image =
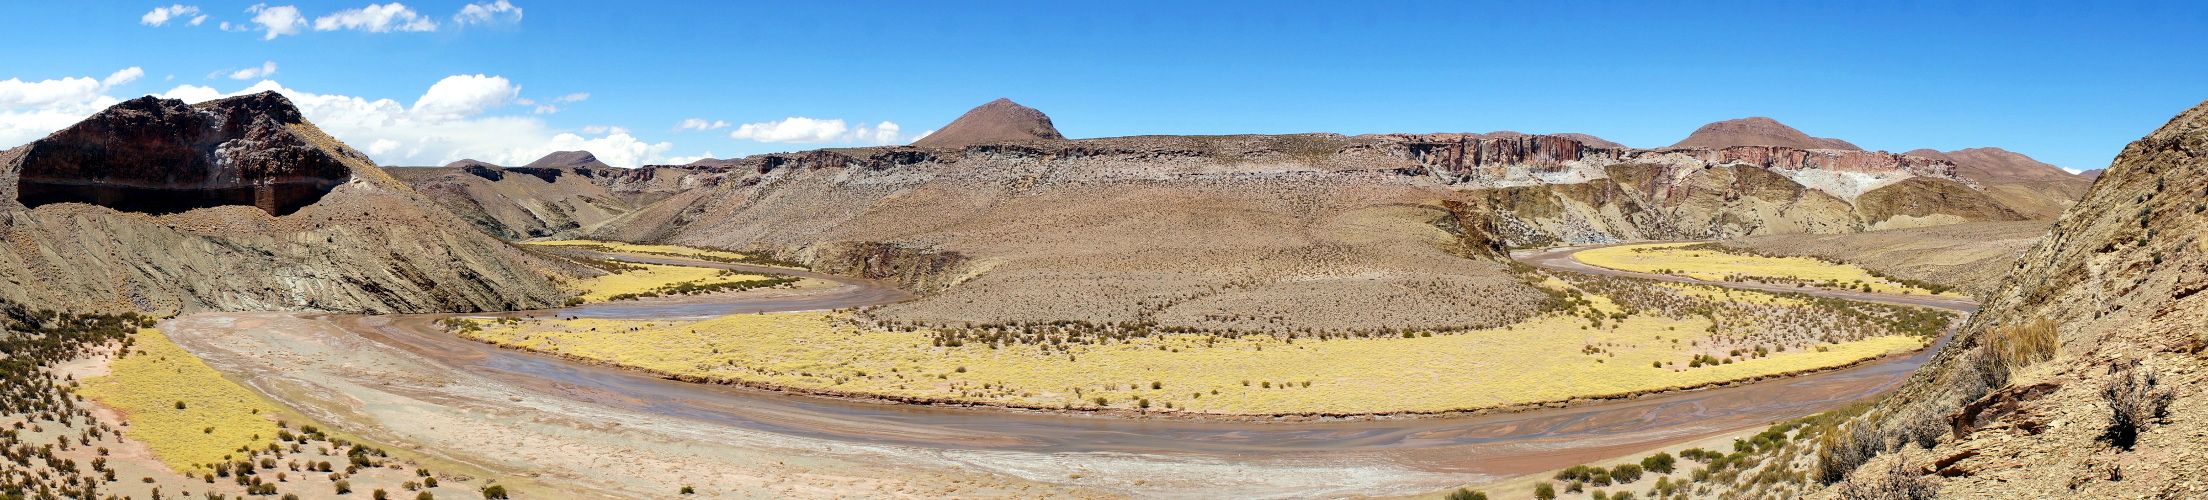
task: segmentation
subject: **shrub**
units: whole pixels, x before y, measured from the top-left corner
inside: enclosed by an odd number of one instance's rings
[[[352,491],[350,481],[340,480],[334,483],[334,487],[337,494],[341,495],[348,494]]]
[[[1445,497],[1449,500],[1488,500],[1488,496],[1484,492],[1462,488],[1452,492]]]
[[[500,500],[509,498],[507,491],[502,485],[492,484],[484,487],[481,492],[485,499],[490,500]]]
[[[685,485],[680,488],[679,493],[683,495],[692,495],[696,493],[694,486],[689,485]]]
[[[1641,467],[1648,471],[1663,474],[1667,474],[1672,473],[1675,469],[1675,458],[1667,452],[1660,452],[1640,460]]]
[[[1557,497],[1557,493],[1552,483],[1546,482],[1542,482],[1535,485],[1533,495],[1538,500],[1552,500]]]
[[[2141,369],[2135,360],[2110,367],[2110,379],[2100,393],[2111,411],[2111,419],[2103,437],[2112,444],[2124,450],[2132,449],[2140,433],[2149,425],[2157,422],[2166,415],[2168,406],[2175,394],[2168,388],[2159,387],[2159,374],[2151,369]]]
[[[1834,486],[1839,498],[1860,499],[1927,500],[1935,498],[1936,489],[1913,471],[1917,468],[1910,463],[1912,446],[1894,455],[1881,466],[1875,463],[1847,474],[1844,480]]]
[[[1610,475],[1613,481],[1621,484],[1634,482],[1641,478],[1644,472],[1642,466],[1635,464],[1621,464],[1612,469]]]

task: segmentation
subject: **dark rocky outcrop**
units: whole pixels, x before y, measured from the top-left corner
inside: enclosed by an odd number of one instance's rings
[[[251,205],[274,215],[285,215],[314,202],[351,176],[344,162],[291,130],[304,122],[296,109],[280,94],[268,92],[193,105],[148,96],[121,103],[29,145],[22,151],[17,199],[27,207],[66,202],[89,203],[132,212],[171,213],[224,205]]]

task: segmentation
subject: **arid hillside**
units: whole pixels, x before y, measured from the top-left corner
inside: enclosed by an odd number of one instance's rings
[[[281,95],[270,92],[191,105],[148,97],[124,102],[46,138],[0,154],[0,232],[8,245],[0,253],[0,300],[36,307],[89,312],[146,312],[160,314],[208,310],[309,310],[381,312],[518,309],[561,303],[566,297],[548,277],[569,272],[565,261],[522,250],[473,229],[369,163],[366,157],[317,130]]]
[[[1749,117],[1709,123],[1699,128],[1686,138],[1672,145],[1671,149],[1697,148],[1704,149],[1718,149],[1741,146],[1774,146],[1803,149],[1862,150],[1857,146],[1841,139],[1812,137],[1794,128],[1767,117]]]
[[[601,182],[595,177],[627,175],[627,170],[604,166],[585,152],[570,152],[582,154],[588,161],[576,162],[559,152],[531,164],[540,166],[506,168],[466,159],[443,167],[388,167],[384,170],[484,231],[503,238],[516,239],[551,236],[588,228],[634,209],[628,200],[611,192],[607,182]]]
[[[1657,151],[1601,148],[1563,136],[1459,134],[1345,136],[1306,134],[1271,136],[1156,136],[983,145],[955,149],[901,147],[846,149],[763,155],[711,163],[721,176],[712,187],[684,192],[606,223],[587,235],[598,239],[661,242],[766,252],[828,270],[896,280],[928,296],[880,311],[889,318],[936,323],[1039,321],[1142,322],[1201,328],[1273,329],[1390,328],[1501,324],[1527,315],[1540,297],[1491,258],[1466,259],[1474,247],[1802,233],[1848,233],[1872,228],[2021,219],[1952,176],[1952,163],[1874,152],[1751,147]]]
[[[2082,200],[2008,270],[2009,276],[1960,335],[1895,395],[1847,425],[1845,436],[1828,443],[1824,469],[1828,480],[1847,475],[1838,497],[1922,483],[1951,498],[2196,498],[2208,494],[2197,473],[2208,456],[2198,442],[2208,427],[2208,401],[2201,398],[2208,336],[2208,276],[2208,250],[2201,239],[2208,226],[2208,103],[2184,112],[2158,130],[2126,147]],[[1872,453],[1889,452],[1904,445],[1930,447],[1930,453],[1885,453],[1856,469]]]
[[[1038,140],[1057,140],[1066,138],[1058,132],[1048,116],[1035,109],[1020,105],[1008,99],[1001,98],[972,109],[957,119],[932,133],[912,143],[915,147],[961,147],[979,144],[990,144]]]
[[[1942,152],[1926,149],[1911,150],[1907,155],[1949,160],[1957,165],[1957,175],[1975,182],[2005,206],[2032,219],[2051,219],[2078,201],[2092,184],[2093,178],[2074,174],[2015,152],[1989,147]]]
[[[2047,221],[2014,221],[2010,222],[1984,222],[1842,234],[1757,236],[1720,241],[1727,247],[1755,254],[1778,256],[1804,256],[1857,265],[1889,277],[1935,283],[1959,288],[1972,295],[1985,295],[1997,288],[2008,275],[2016,259],[2033,246],[2050,226]]]

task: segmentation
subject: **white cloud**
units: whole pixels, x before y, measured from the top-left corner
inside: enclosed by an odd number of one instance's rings
[[[408,32],[422,32],[435,31],[438,24],[401,3],[393,2],[386,4],[371,4],[365,7],[339,11],[333,14],[316,18],[314,22],[314,30],[319,31],[353,30],[375,33],[399,31]]]
[[[701,131],[722,129],[731,126],[728,122],[720,120],[708,120],[701,118],[687,118],[678,123],[675,128],[677,130],[690,130]]]
[[[101,87],[113,87],[134,81],[144,76],[144,72],[142,68],[134,66],[113,72],[101,81]]]
[[[227,78],[235,80],[251,80],[263,78],[270,76],[276,73],[278,68],[277,64],[272,61],[266,61],[258,67],[249,67],[232,71],[226,74]]]
[[[664,155],[675,147],[671,142],[648,142],[619,127],[587,127],[578,133],[554,129],[540,119],[526,116],[485,115],[496,106],[483,103],[513,100],[507,89],[519,89],[501,77],[480,75],[454,75],[432,85],[411,108],[393,99],[375,99],[338,95],[319,95],[282,87],[274,81],[265,80],[235,92],[219,93],[209,88],[184,84],[162,95],[194,102],[271,90],[285,94],[308,119],[343,142],[366,148],[362,150],[383,165],[440,165],[463,159],[476,159],[497,164],[522,165],[555,151],[586,150],[611,165],[626,167],[665,162]]]
[[[775,143],[842,143],[876,145],[898,144],[905,140],[901,134],[901,127],[895,123],[886,121],[871,125],[862,123],[855,128],[848,126],[843,119],[820,119],[805,117],[790,117],[777,121],[743,124],[730,134],[730,138]]]
[[[162,26],[172,19],[177,19],[197,15],[200,11],[199,7],[176,4],[168,6],[155,8],[141,16],[141,24],[148,26]],[[194,18],[191,24],[197,26],[199,22],[204,20],[206,16],[201,15]]]
[[[560,103],[567,103],[580,102],[590,98],[591,94],[587,92],[575,92],[553,98],[553,102]]]
[[[288,5],[271,7],[264,4],[256,4],[246,9],[247,12],[255,14],[251,22],[260,26],[265,33],[264,40],[272,40],[281,36],[298,34],[307,23],[297,7]],[[230,25],[225,21],[223,29],[230,30]],[[249,26],[238,26],[244,30],[251,30]]]
[[[846,133],[848,128],[842,119],[817,119],[806,117],[788,117],[777,121],[743,124],[730,134],[730,138],[767,142],[804,143],[819,143],[832,141]]]
[[[468,157],[499,164],[523,164],[559,150],[588,150],[610,165],[627,167],[670,162],[666,155],[676,147],[673,143],[647,141],[620,127],[599,125],[573,131],[556,129],[534,116],[493,114],[500,101],[510,101],[518,87],[500,76],[456,75],[430,85],[411,107],[395,99],[315,94],[287,88],[271,80],[263,80],[241,89],[227,92],[201,85],[179,85],[157,96],[194,103],[265,91],[275,91],[286,95],[310,121],[342,141],[355,146],[383,165],[440,165]],[[68,126],[122,101],[107,94],[109,82],[124,83],[143,74],[143,69],[125,68],[103,79],[85,76],[27,82],[19,79],[0,80],[0,149],[26,143]]]
[[[142,68],[128,67],[114,72],[104,78],[88,76],[29,81],[13,78],[0,81],[0,149],[8,148],[34,140],[75,123],[100,110],[122,101],[105,93],[112,87],[133,81],[143,76]]]
[[[700,155],[692,156],[680,156],[668,157],[664,159],[663,164],[674,165],[683,165],[695,162],[700,160],[718,158],[713,152],[709,150]]]
[[[460,25],[477,24],[508,23],[519,22],[523,16],[523,10],[506,0],[497,0],[496,2],[472,3],[465,6],[452,18]]]
[[[191,18],[188,23],[191,26],[201,26],[210,16],[202,14]]]
[[[871,127],[862,124],[853,133],[853,142],[865,143],[875,145],[886,145],[895,143],[898,139],[901,127],[893,122],[884,121]]]
[[[520,88],[503,77],[477,74],[449,76],[432,85],[412,106],[411,111],[416,114],[428,116],[462,118],[476,115],[517,101]]]

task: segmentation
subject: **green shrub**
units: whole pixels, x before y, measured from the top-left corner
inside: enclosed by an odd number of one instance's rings
[[[1667,452],[1660,452],[1640,460],[1641,467],[1648,471],[1663,474],[1667,474],[1672,473],[1675,469],[1675,458]]]
[[[1540,482],[1535,485],[1533,495],[1538,500],[1552,500],[1557,497],[1557,493],[1552,483],[1546,482]]]
[[[1484,492],[1462,488],[1452,492],[1445,497],[1448,500],[1488,500],[1488,496]]]

